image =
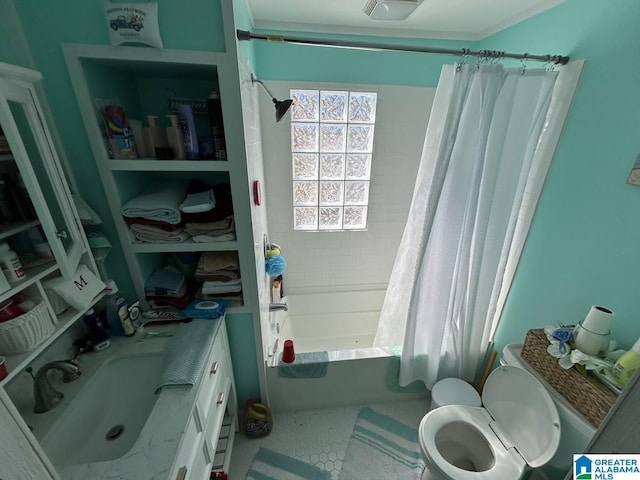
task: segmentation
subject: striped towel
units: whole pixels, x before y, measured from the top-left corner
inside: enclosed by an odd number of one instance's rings
[[[362,407],[359,413],[348,445],[339,480],[366,480],[379,479],[420,480],[425,465],[418,441],[418,433],[417,429],[375,411],[369,407]]]
[[[262,480],[330,480],[331,476],[330,472],[320,469],[313,465],[271,450],[264,448],[260,448],[254,457],[253,461],[245,479]]]

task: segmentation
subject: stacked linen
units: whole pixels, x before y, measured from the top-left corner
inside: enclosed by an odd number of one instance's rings
[[[121,211],[126,223],[130,225],[130,234],[133,242],[168,243],[174,243],[183,242],[190,238],[189,234],[185,232],[181,224],[182,220],[180,206],[185,198],[185,186],[179,182],[173,180],[157,179],[146,187],[140,195],[130,200],[123,206]]]
[[[201,255],[195,274],[196,279],[203,282],[201,288],[196,297],[203,299],[219,300],[224,299],[230,300],[235,299],[240,299],[242,295],[242,288],[240,274],[238,257],[236,252],[206,252]]]
[[[188,305],[194,298],[196,288],[189,281],[181,272],[175,270],[171,267],[155,269],[145,282],[145,293],[147,302],[151,310],[145,313],[150,313],[155,314],[154,318],[160,319],[164,318],[169,319],[184,318],[179,312]],[[167,312],[173,313],[173,315],[162,317]]]
[[[235,239],[235,226],[233,220],[233,211],[230,184],[221,184],[210,187],[198,180],[192,180],[187,188],[187,197],[184,204],[181,208],[181,215],[184,222],[186,222],[185,229],[192,237],[193,241],[200,242],[231,241]]]

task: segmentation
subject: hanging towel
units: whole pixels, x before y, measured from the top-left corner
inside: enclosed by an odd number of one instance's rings
[[[313,352],[296,353],[294,363],[284,363],[280,357],[278,367],[278,376],[286,378],[321,378],[326,376],[329,364],[327,351]]]
[[[180,206],[180,211],[187,213],[197,213],[206,212],[215,208],[216,202],[213,190],[210,189],[202,192],[192,193],[188,193]]]
[[[190,386],[195,385],[207,359],[207,355],[216,332],[220,324],[220,320],[204,319],[194,319],[189,323],[180,325],[177,329],[166,348],[163,360],[163,368],[156,392],[167,386]]]
[[[185,185],[177,181],[161,179],[153,182],[145,188],[141,195],[134,198],[125,204],[122,208],[122,214],[126,217],[140,217],[151,220],[163,221],[170,224],[177,224],[181,222],[181,216],[179,207],[185,196]]]

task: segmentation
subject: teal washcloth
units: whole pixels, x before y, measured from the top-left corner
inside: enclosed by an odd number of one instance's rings
[[[195,319],[188,323],[180,325],[176,330],[174,336],[170,339],[165,351],[163,362],[163,370],[155,393],[168,386],[192,386],[196,383],[206,361],[208,352],[218,328],[220,320],[202,319]]]
[[[286,378],[321,378],[326,376],[329,364],[327,351],[318,352],[297,353],[294,362],[290,363],[285,363],[280,359],[278,366],[278,376]]]

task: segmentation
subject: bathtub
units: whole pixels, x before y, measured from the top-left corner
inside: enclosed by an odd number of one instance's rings
[[[277,334],[274,343],[269,349],[266,377],[270,406],[276,412],[356,405],[420,397],[428,397],[427,389],[411,389],[405,391],[397,386],[397,373],[399,358],[392,353],[398,348],[373,346],[380,311],[385,293],[384,289],[352,290],[339,289],[340,291],[309,292],[289,294],[281,300],[289,305],[288,311],[279,311],[270,313],[270,319]],[[282,353],[282,344],[289,339],[293,341],[296,354],[311,352],[327,351],[329,364],[326,376],[321,378],[284,378],[279,375],[277,366]]]

